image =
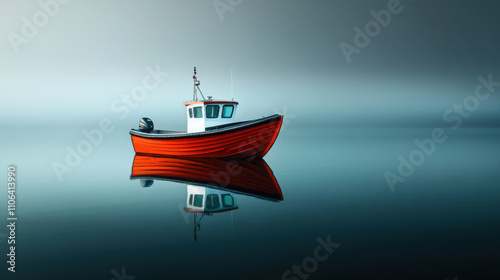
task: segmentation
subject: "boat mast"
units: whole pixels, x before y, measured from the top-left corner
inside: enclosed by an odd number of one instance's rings
[[[194,234],[194,242],[198,241],[197,240],[197,215],[198,214],[194,213],[194,230],[193,228]]]
[[[196,71],[196,67],[194,67],[194,76],[193,74],[194,84],[193,97],[193,101],[198,101],[197,95],[197,91],[199,91],[203,99],[204,101],[205,99],[205,98],[200,88],[199,89],[200,82],[197,78],[196,76],[197,72]]]
[[[194,73],[193,78],[194,82],[193,97],[193,101],[198,101],[197,96],[197,86],[199,85],[199,81],[198,81],[196,76],[197,72],[196,71],[196,67],[194,67]]]
[[[194,213],[194,230],[193,228],[194,234],[194,242],[198,241],[197,240],[197,233],[200,229],[200,223],[203,217],[203,212],[201,216],[201,217],[197,222],[197,213]]]

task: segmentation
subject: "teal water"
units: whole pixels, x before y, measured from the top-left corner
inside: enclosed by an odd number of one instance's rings
[[[127,128],[118,128],[102,140],[72,171],[62,175],[62,181],[58,180],[52,166],[54,160],[65,164],[66,146],[74,147],[84,138],[79,130],[13,130],[2,150],[2,162],[5,172],[1,173],[0,179],[6,183],[8,163],[17,165],[17,184],[16,273],[7,273],[7,244],[5,238],[0,238],[4,279],[133,279],[245,279],[464,279],[496,279],[500,274],[500,130],[496,128],[462,128],[456,131],[447,131],[448,139],[436,147],[403,183],[395,184],[393,193],[384,176],[386,170],[397,174],[399,154],[406,158],[417,148],[413,140],[430,137],[432,128],[396,128],[388,127],[366,128],[298,128],[291,125],[284,128],[274,146],[265,158],[281,187],[285,200],[276,202],[235,194],[240,209],[203,218],[196,243],[193,239],[193,217],[182,210],[186,203],[186,184],[158,180],[149,188],[142,188],[139,181],[130,179],[134,154]],[[316,256],[316,248],[329,240],[336,245],[328,249],[321,246]],[[2,199],[1,206],[7,212],[6,199]],[[8,230],[4,227],[0,231],[5,236]]]

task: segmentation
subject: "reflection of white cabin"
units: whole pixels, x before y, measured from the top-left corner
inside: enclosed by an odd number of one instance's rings
[[[186,106],[187,120],[187,133],[205,131],[205,128],[215,126],[233,123],[238,102],[232,101],[218,101],[212,100],[209,96],[209,100],[196,101],[182,102]]]
[[[197,233],[200,228],[201,219],[206,215],[210,216],[216,213],[235,210],[238,209],[235,199],[232,193],[226,191],[205,187],[191,185],[187,185],[187,199],[185,211],[193,213],[194,225],[194,241],[197,242]],[[198,214],[202,214],[199,220],[197,217]]]
[[[235,198],[232,193],[225,191],[210,188],[191,185],[187,185],[187,199],[186,206],[185,210],[189,212],[196,213],[201,213],[208,214],[221,212],[234,210],[238,209]]]

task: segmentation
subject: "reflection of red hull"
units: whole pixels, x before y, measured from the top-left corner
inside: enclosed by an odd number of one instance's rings
[[[283,200],[283,196],[279,185],[271,170],[264,160],[260,159],[256,159],[249,161],[240,159],[227,161],[219,159],[191,159],[181,158],[159,157],[140,155],[136,155],[133,164],[131,178],[159,179],[180,182],[195,185],[227,190],[233,192],[273,200]]]
[[[135,152],[141,154],[156,154],[160,155],[205,158],[244,158],[253,156],[258,157],[263,157],[269,151],[276,139],[279,133],[283,119],[282,115],[274,115],[269,117],[257,120],[238,123],[207,129],[207,131],[196,133],[173,133],[158,131],[147,133],[134,130],[130,131]]]

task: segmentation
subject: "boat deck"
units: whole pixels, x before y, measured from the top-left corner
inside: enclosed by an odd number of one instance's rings
[[[276,114],[271,116],[265,117],[258,119],[247,121],[238,122],[227,124],[209,127],[207,127],[205,131],[199,132],[194,132],[190,133],[183,131],[156,130],[150,132],[144,132],[137,129],[131,129],[130,134],[141,137],[148,138],[168,138],[189,137],[204,136],[212,134],[219,133],[225,131],[230,131],[262,124],[267,122],[271,122],[280,119],[282,115]]]

